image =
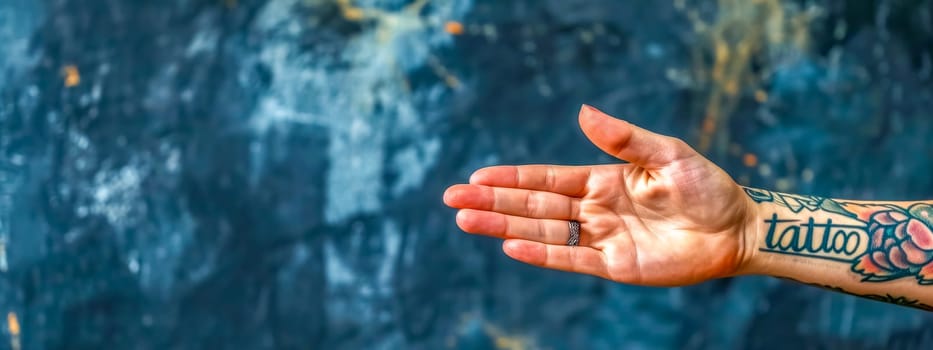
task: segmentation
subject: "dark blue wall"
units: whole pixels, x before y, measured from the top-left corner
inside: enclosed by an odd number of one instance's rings
[[[650,129],[685,138],[745,185],[849,198],[902,199],[933,198],[933,0],[828,0],[800,1],[432,0],[421,6],[402,0],[0,0],[0,314],[6,315],[0,349],[111,348],[377,348],[776,349],[780,348],[925,349],[933,345],[933,317],[924,313],[766,278],[740,278],[675,289],[640,288],[520,265],[503,256],[496,241],[461,234],[440,199],[444,187],[464,180],[476,167],[504,163],[588,164],[613,161],[587,143],[575,126],[575,112],[585,102]]]

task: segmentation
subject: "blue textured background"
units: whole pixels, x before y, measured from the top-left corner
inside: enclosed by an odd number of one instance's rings
[[[776,349],[926,349],[933,345],[933,315],[766,278],[740,278],[675,289],[641,288],[524,266],[503,257],[497,241],[461,234],[440,199],[444,187],[464,180],[476,167],[504,163],[582,164],[612,161],[587,143],[575,126],[575,112],[584,101],[648,128],[687,139],[745,185],[852,198],[903,199],[933,198],[933,57],[933,1],[925,0],[683,0],[661,1],[565,0],[269,0],[0,0],[0,312],[4,317],[0,349],[113,348],[150,349],[179,348],[381,348]],[[462,35],[447,33],[448,22],[464,23]]]

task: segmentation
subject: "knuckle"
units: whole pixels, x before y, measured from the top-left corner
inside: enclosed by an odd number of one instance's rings
[[[535,234],[538,238],[543,240],[550,236],[550,231],[549,233],[548,229],[541,220],[535,220],[535,230],[536,230]]]
[[[621,157],[623,152],[628,148],[634,136],[634,132],[630,129],[629,129],[624,132],[620,133],[614,141],[611,146],[612,152],[616,157]]]
[[[514,237],[515,235],[513,231],[513,225],[512,221],[508,218],[504,218],[503,221],[503,228],[502,226],[503,231],[502,234],[506,237]]]
[[[552,192],[556,187],[556,178],[555,169],[550,166],[546,168],[544,183],[545,181],[544,188]]]
[[[528,217],[543,217],[545,213],[543,212],[545,209],[546,203],[540,194],[535,192],[529,192],[526,198],[526,209]]]
[[[515,180],[515,186],[519,187],[523,187],[524,186],[522,180],[523,180],[523,176],[522,174],[524,170],[523,169],[525,168],[521,167],[515,167],[514,169],[515,177],[514,182]]]
[[[534,212],[537,210],[535,201],[531,193],[530,192],[525,194],[524,198],[524,202],[523,206],[525,211],[525,215],[528,216],[534,216]]]

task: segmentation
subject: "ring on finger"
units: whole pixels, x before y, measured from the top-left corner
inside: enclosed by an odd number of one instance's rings
[[[566,244],[569,246],[576,246],[579,244],[580,232],[580,223],[575,220],[570,220],[568,224],[569,226],[569,237]]]

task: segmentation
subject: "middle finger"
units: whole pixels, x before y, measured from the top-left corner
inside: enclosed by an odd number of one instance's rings
[[[444,197],[445,202],[450,206],[461,209],[475,209],[531,218],[545,219],[572,220],[578,218],[580,199],[550,192],[498,187],[493,187],[477,185],[455,185],[448,189]]]

